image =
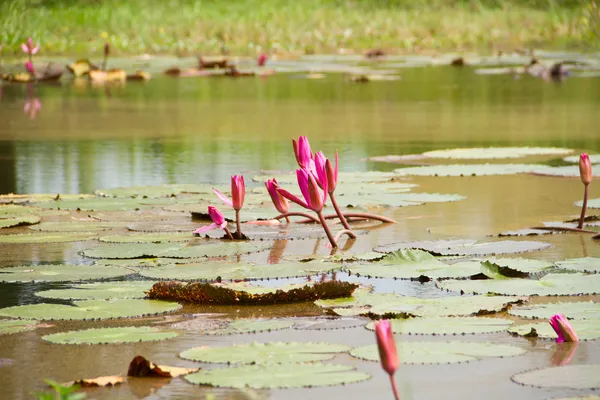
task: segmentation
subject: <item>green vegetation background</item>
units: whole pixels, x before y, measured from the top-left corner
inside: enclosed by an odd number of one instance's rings
[[[19,43],[30,36],[42,44],[42,54],[87,55],[100,52],[104,41],[109,40],[117,54],[161,53],[182,55],[200,52],[204,54],[234,53],[251,55],[264,50],[286,54],[327,53],[382,48],[398,51],[445,50],[509,50],[533,47],[586,50],[598,48],[600,40],[600,0],[290,0],[2,0],[0,4],[0,44],[5,55],[19,53]]]

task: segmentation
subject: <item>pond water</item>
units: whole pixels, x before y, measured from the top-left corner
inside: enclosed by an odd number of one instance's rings
[[[84,80],[63,79],[59,85],[36,85],[34,95],[42,106],[33,119],[23,108],[32,91],[25,84],[0,86],[0,193],[93,193],[94,189],[182,183],[204,183],[227,186],[231,175],[244,174],[249,185],[251,177],[267,171],[292,171],[296,166],[290,139],[307,135],[313,148],[331,156],[338,148],[341,172],[391,171],[404,165],[366,160],[372,156],[416,154],[431,150],[461,147],[557,147],[600,154],[600,78],[571,77],[559,83],[528,76],[475,74],[475,68],[429,67],[399,68],[400,80],[354,84],[345,73],[329,73],[322,79],[306,79],[303,71],[240,79],[214,78],[175,79],[157,74],[150,82],[97,87]],[[286,329],[274,332],[212,337],[189,331],[174,339],[158,342],[112,345],[54,345],[40,339],[49,333],[108,326],[167,326],[197,313],[221,313],[226,317],[306,318],[323,315],[323,309],[311,304],[251,307],[186,307],[167,316],[109,321],[51,322],[54,326],[0,337],[0,359],[13,359],[6,365],[0,364],[2,398],[25,399],[43,388],[44,377],[61,381],[125,373],[129,361],[138,353],[163,365],[198,366],[177,356],[180,352],[195,346],[274,341],[321,341],[358,346],[374,343],[374,333],[361,327],[323,331]],[[406,177],[406,182],[417,184],[416,193],[462,194],[466,200],[377,210],[399,222],[360,235],[349,251],[366,253],[378,245],[408,240],[465,239],[496,241],[499,233],[577,217],[583,188],[579,179],[521,174],[515,175],[464,177]],[[524,371],[552,366],[556,348],[554,341],[517,338],[505,333],[470,335],[456,339],[511,344],[528,349],[527,354],[515,357],[491,358],[458,364],[402,365],[396,375],[403,399],[488,398],[542,399],[587,394],[591,390],[553,389],[517,385],[509,377]],[[339,354],[334,360],[372,375],[370,381],[326,388],[244,391],[198,387],[178,378],[170,380],[134,380],[121,387],[90,389],[87,396],[94,399],[177,398],[285,399],[329,398],[362,399],[372,396],[391,398],[388,379],[378,364]],[[92,262],[79,254],[81,250],[100,245],[96,240],[53,244],[0,244],[0,267],[56,262]],[[588,234],[572,233],[508,239],[541,241],[552,245],[544,250],[511,256],[554,261],[583,257],[600,257],[600,243]],[[339,274],[340,278],[375,286],[375,291],[422,297],[449,296],[430,282],[359,278]],[[33,293],[65,284],[0,284],[0,308],[41,302]],[[275,241],[272,245],[285,256],[329,255],[325,238]],[[600,345],[598,341],[581,342],[569,364],[600,364]],[[483,161],[567,165],[562,155]],[[240,258],[265,263],[273,259],[273,249]],[[446,336],[402,336],[398,340],[446,341]],[[50,221],[65,221],[88,216],[73,211],[67,216],[48,217]],[[552,297],[537,297],[532,303],[563,301]],[[7,233],[32,232],[26,227],[3,229]],[[597,183],[590,186],[590,198],[600,197]],[[600,301],[599,295],[566,299]],[[434,164],[464,161],[434,160]]]

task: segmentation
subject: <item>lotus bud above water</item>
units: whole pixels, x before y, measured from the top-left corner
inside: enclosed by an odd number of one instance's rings
[[[581,230],[583,227],[587,205],[588,197],[588,187],[592,180],[592,169],[591,162],[587,153],[583,153],[580,155],[579,164],[580,176],[581,180],[584,185],[584,195],[581,213],[578,225],[577,227]]]
[[[236,234],[238,239],[242,239],[243,236],[241,232],[241,228],[239,211],[242,209],[244,202],[246,190],[243,176],[239,175],[233,175],[231,178],[231,189],[232,199],[230,199],[215,188],[212,189],[218,197],[227,205],[233,208],[236,212],[236,224],[237,230]]]
[[[328,189],[329,193],[334,192],[337,186],[338,174],[338,154],[336,150],[335,163],[335,169],[332,165],[331,160],[327,159],[325,167],[327,182]]]
[[[39,45],[35,45],[32,38],[30,37],[23,43],[21,45],[22,50],[27,54],[31,56],[36,54],[39,50]]]
[[[288,212],[289,206],[286,198],[281,195],[278,191],[279,185],[275,178],[274,179],[266,181],[265,184],[272,201],[275,207],[280,213],[284,214]]]
[[[257,61],[257,63],[259,67],[263,67],[266,63],[268,59],[268,57],[265,53],[261,53],[258,58]]]
[[[557,334],[559,336],[556,340],[557,343],[570,342],[578,342],[579,340],[577,335],[574,329],[565,316],[561,314],[556,314],[549,319],[549,323]]]
[[[300,136],[297,141],[293,138],[293,145],[294,151],[298,165],[302,168],[307,168],[310,170],[311,165],[314,165],[313,155],[311,149],[310,144],[306,136]]]
[[[216,207],[212,206],[208,206],[208,212],[209,216],[213,222],[212,224],[196,229],[193,233],[196,234],[200,234],[209,231],[213,229],[218,228],[225,231],[230,239],[233,240],[233,238],[227,227],[227,222],[225,219],[223,214]]]
[[[396,384],[394,379],[394,375],[399,366],[399,359],[393,334],[391,325],[388,320],[380,320],[375,325],[375,330],[380,359],[382,367],[390,377],[395,398],[399,400]]]

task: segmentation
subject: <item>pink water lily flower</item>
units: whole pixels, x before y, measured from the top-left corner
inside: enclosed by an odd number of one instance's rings
[[[227,222],[222,214],[216,207],[212,206],[208,206],[208,213],[213,222],[212,224],[199,228],[192,233],[200,234],[211,230],[217,228],[224,230],[227,226]]]
[[[581,180],[584,185],[589,185],[592,180],[592,168],[588,153],[582,153],[580,156],[579,164],[580,176]]]
[[[279,187],[280,187],[278,183],[274,177],[272,180],[266,180],[265,184],[272,201],[275,207],[280,213],[284,214],[288,212],[289,206],[286,198],[281,195],[278,191]]]
[[[339,160],[338,153],[336,150],[335,161],[335,169],[330,160],[326,158],[322,152],[317,152],[314,157],[319,186],[322,186],[323,181],[327,181],[327,189],[330,194],[335,191],[337,185],[338,175],[338,162]]]
[[[39,50],[39,45],[35,45],[32,38],[30,37],[23,43],[21,45],[22,50],[27,54],[31,55],[35,55]]]
[[[303,207],[311,210],[317,213],[321,212],[324,206],[327,196],[327,184],[326,179],[322,195],[318,184],[313,174],[306,169],[297,169],[297,178],[300,189],[304,198],[304,201],[284,189],[278,188],[277,191],[284,197]]]
[[[243,206],[246,191],[245,184],[243,176],[239,175],[235,175],[231,177],[231,189],[232,199],[230,199],[215,188],[212,189],[220,199],[227,205],[233,208],[234,210],[239,211]]]
[[[295,156],[298,164],[301,168],[305,168],[307,169],[316,176],[317,174],[315,163],[308,138],[305,136],[300,136],[297,141],[294,139],[292,139]]]
[[[257,61],[258,66],[263,67],[266,63],[268,59],[268,57],[265,53],[261,53],[258,58]]]
[[[559,336],[556,340],[557,343],[570,342],[578,342],[579,340],[577,335],[574,329],[567,319],[563,314],[555,314],[549,319],[549,323],[557,334]]]
[[[382,367],[388,374],[390,378],[395,398],[398,400],[399,396],[394,378],[394,375],[399,366],[399,359],[391,325],[388,320],[380,320],[375,325],[375,330],[380,359]]]

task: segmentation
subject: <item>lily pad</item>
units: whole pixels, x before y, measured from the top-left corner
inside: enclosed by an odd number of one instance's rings
[[[478,243],[474,240],[447,240],[429,241],[401,242],[379,246],[373,251],[387,253],[409,248],[427,251],[434,255],[441,256],[466,256],[504,254],[516,253],[540,250],[548,247],[551,245],[545,242],[529,241],[514,241],[510,240],[491,242]]]
[[[34,226],[29,227],[29,229],[48,232],[91,232],[125,227],[123,223],[115,222],[57,222],[51,221],[49,222],[43,222]]]
[[[154,300],[140,300],[120,299],[111,301],[101,300],[91,300],[75,301],[72,306],[57,304],[38,304],[17,306],[0,309],[0,315],[13,318],[48,320],[75,320],[98,319],[128,318],[177,311],[182,306],[176,303]]]
[[[538,295],[541,296],[553,296],[587,294],[596,294],[600,293],[600,274],[589,275],[577,274],[548,274],[538,280],[527,279],[481,280],[449,280],[438,282],[437,285],[442,289],[458,292],[462,291],[467,293],[484,294],[513,295],[524,296]]]
[[[517,356],[525,353],[526,349],[510,345],[487,342],[464,342],[460,341],[444,342],[409,342],[403,341],[397,343],[397,349],[399,357],[403,364],[438,364],[467,362],[489,357],[500,357]],[[355,348],[350,353],[352,356],[370,361],[379,361],[379,355],[377,345],[371,344],[366,346]]]
[[[296,321],[294,328],[298,330],[332,330],[352,328],[358,327],[366,325],[367,321],[361,318],[338,318],[328,317],[326,318],[317,318],[313,319]]]
[[[40,243],[50,243],[73,242],[90,240],[96,237],[98,233],[88,232],[78,232],[76,233],[36,233],[26,234],[4,235],[0,235],[0,243],[9,243],[18,244],[33,243],[31,244]]]
[[[144,258],[142,259],[99,259],[94,261],[94,265],[109,265],[125,267],[132,268],[151,268],[159,266],[173,264],[180,260],[176,259],[170,258]]]
[[[38,208],[19,205],[12,204],[4,205],[0,204],[0,218],[15,218],[29,215],[36,214],[36,211],[42,211]]]
[[[225,327],[213,330],[205,331],[202,334],[213,335],[223,335],[240,334],[261,332],[285,329],[293,326],[294,322],[290,320],[264,319],[236,319],[225,326]]]
[[[134,273],[134,271],[119,267],[113,266],[95,266],[83,265],[61,264],[51,264],[47,265],[23,266],[16,267],[4,268],[0,270],[0,282],[64,282],[114,278],[129,275]]]
[[[462,176],[479,176],[502,175],[510,175],[514,174],[535,172],[539,169],[539,165],[531,164],[451,164],[449,165],[437,165],[410,167],[395,169],[394,172],[402,176],[442,176],[446,177],[453,176],[457,177]]]
[[[439,150],[424,152],[422,155],[428,158],[455,159],[496,159],[517,158],[529,156],[545,155],[556,156],[572,153],[574,150],[563,148],[525,147],[490,147],[486,148],[460,148]]]
[[[304,364],[245,365],[239,367],[204,370],[184,377],[190,383],[220,387],[264,389],[292,388],[328,386],[358,382],[369,379],[370,375],[357,371],[351,366],[333,364],[308,363]]]
[[[0,335],[5,334],[10,334],[22,332],[31,330],[35,329],[37,322],[33,321],[21,320],[0,320]]]
[[[336,199],[340,207],[400,207],[421,205],[430,202],[450,202],[463,200],[467,198],[457,194],[420,193],[399,193],[375,192],[371,191],[370,193],[356,193],[336,195]],[[375,189],[378,185],[373,184]]]
[[[123,187],[108,189],[99,189],[95,191],[95,194],[99,196],[110,197],[133,198],[137,197],[144,198],[156,198],[167,197],[183,193],[189,193],[212,194],[212,185],[188,184],[164,184],[166,185],[148,186],[141,186]]]
[[[579,163],[580,156],[578,155],[572,155],[574,156],[570,156],[563,158],[563,161],[576,164]],[[595,164],[600,163],[600,154],[591,154],[593,155],[589,155],[590,163]]]
[[[556,333],[547,321],[544,322],[520,325],[516,325],[509,328],[508,331],[516,335],[530,337],[532,336],[544,339],[557,339],[557,334]],[[600,339],[600,319],[571,320],[570,322],[576,332],[580,340],[595,340]]]
[[[39,223],[42,219],[36,215],[23,215],[23,216],[12,218],[4,219],[0,219],[0,228],[8,228],[22,226],[30,225]]]
[[[98,240],[102,242],[113,243],[154,243],[171,242],[188,241],[192,239],[193,235],[190,233],[179,233],[175,232],[173,233],[140,233],[124,235],[113,235],[100,237]]]
[[[600,209],[600,198],[596,198],[594,199],[588,199],[588,202],[587,207],[593,209]],[[583,203],[582,201],[579,201],[574,204],[578,207],[582,207]]]
[[[113,198],[100,198],[69,199],[36,203],[34,206],[45,209],[52,209],[86,211],[106,211],[129,210],[137,210],[149,207],[153,205],[161,205],[175,203],[175,199],[168,198],[154,199]]]
[[[344,345],[328,343],[296,342],[281,342],[255,343],[227,346],[210,347],[206,346],[198,347],[180,353],[180,357],[191,360],[210,363],[253,364],[290,363],[296,363],[327,360],[333,358],[336,353],[347,352],[351,348]]]
[[[548,319],[558,313],[565,315],[569,319],[596,319],[600,320],[600,303],[590,301],[586,302],[579,302],[557,303],[540,304],[532,305],[525,307],[513,308],[509,310],[509,314],[523,318],[544,319]]]
[[[142,281],[125,281],[121,282],[108,282],[90,283],[77,285],[73,285],[68,289],[54,289],[34,293],[38,297],[59,299],[78,300],[111,299],[142,298],[146,297],[145,291],[150,290],[154,282]]]
[[[104,344],[131,343],[163,340],[173,338],[179,335],[175,332],[161,331],[157,329],[148,327],[120,327],[118,328],[108,328],[92,329],[64,332],[43,336],[42,339],[49,342],[57,344]]]
[[[218,280],[219,278],[223,280],[284,278],[315,275],[341,269],[340,264],[319,262],[305,263],[298,262],[294,263],[267,264],[234,263],[214,262],[197,262],[199,263],[181,264],[174,264],[140,271],[140,274],[146,277],[154,279],[199,280]]]
[[[509,319],[477,317],[454,317],[452,318],[424,318],[392,319],[390,320],[392,327],[394,333],[401,334],[434,335],[456,335],[490,333],[504,331],[514,323]],[[365,326],[370,330],[374,330],[374,321]]]
[[[587,389],[600,389],[600,375],[598,372],[600,369],[600,365],[587,364],[581,365],[568,365],[535,370],[517,374],[511,377],[513,381],[520,384],[546,388],[552,388]]]
[[[503,232],[498,235],[499,237],[518,236],[526,236],[549,235],[554,233],[554,232],[550,230],[534,229],[525,228],[527,229],[523,229],[512,231],[507,231]]]
[[[594,257],[586,257],[584,258],[580,258],[570,259],[562,261],[556,262],[557,266],[562,269],[571,270],[589,273],[600,273],[600,258]]]
[[[521,278],[525,278],[532,274],[546,271],[555,268],[554,264],[548,261],[528,259],[518,258],[503,258],[499,259],[495,258],[491,258],[481,262],[481,272],[490,278],[495,279],[506,279],[510,277]]]
[[[222,257],[252,253],[267,249],[269,245],[265,243],[231,242],[213,243],[198,242],[198,245],[189,245],[174,243],[153,243],[147,244],[143,243],[125,244],[106,244],[93,248],[85,250],[81,253],[87,257],[93,258],[122,259],[167,257],[168,258],[192,258],[215,257]]]

